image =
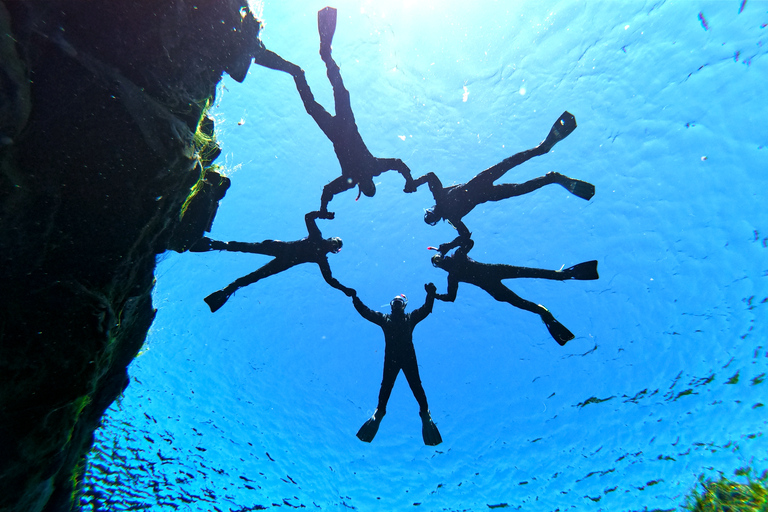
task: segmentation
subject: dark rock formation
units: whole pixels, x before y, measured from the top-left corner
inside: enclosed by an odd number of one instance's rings
[[[183,0],[100,1],[94,0],[0,0],[0,284],[0,510],[18,512],[75,510],[78,485],[89,448],[103,412],[128,385],[126,367],[139,351],[154,316],[150,297],[156,256],[168,249],[183,251],[207,230],[229,182],[210,166],[217,155],[212,122],[205,115],[223,71],[242,81],[258,41],[259,22],[248,12],[245,0],[222,0],[195,3]]]

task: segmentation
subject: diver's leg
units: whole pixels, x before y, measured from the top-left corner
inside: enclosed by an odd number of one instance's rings
[[[534,157],[545,153],[536,147],[516,154],[507,158],[483,171],[471,179],[465,186],[474,193],[479,193],[492,187],[494,182],[500,178],[507,172],[514,167],[521,164]]]
[[[512,168],[525,162],[531,158],[545,154],[559,141],[568,136],[576,127],[575,117],[566,111],[561,116],[555,123],[545,141],[534,148],[521,152],[507,158],[482,172],[473,178],[467,185],[473,184],[483,187],[487,187],[497,180]]]
[[[494,276],[500,280],[520,278],[533,278],[564,281],[565,280],[595,280],[599,278],[597,271],[597,260],[590,261],[581,263],[562,270],[553,270],[516,266],[503,264],[493,265],[495,272]]]
[[[395,382],[400,370],[400,367],[395,360],[385,355],[383,374],[378,400],[377,409],[382,416],[386,413],[386,408]]]
[[[427,399],[420,377],[415,352],[411,355],[405,357],[402,367],[403,372],[407,380],[413,394],[419,405],[420,410],[420,414],[424,413],[428,413],[428,404]]]
[[[348,91],[345,87],[341,76],[339,67],[333,58],[329,47],[326,53],[321,50],[321,57],[326,65],[327,75],[333,89],[335,105],[335,114],[338,119],[346,119],[354,123],[354,116],[351,108],[350,95]]]
[[[247,286],[265,278],[283,271],[292,266],[287,260],[275,258],[257,270],[243,277],[239,278],[224,288],[207,296],[204,300],[209,306],[212,312],[215,312],[222,307],[233,293],[242,287]]]
[[[396,362],[386,355],[385,356],[383,375],[379,395],[377,408],[372,415],[361,427],[356,435],[362,442],[371,442],[378,431],[382,419],[386,413],[386,407],[396,379],[400,369]]]
[[[422,435],[425,445],[435,446],[441,443],[442,439],[439,430],[432,420],[423,386],[420,379],[415,351],[411,350],[411,354],[405,357],[403,364],[403,371],[408,381],[410,387],[419,405],[420,409],[419,414],[422,421]]]
[[[547,185],[557,183],[557,179],[554,173],[548,173],[547,175],[535,178],[526,182],[519,184],[514,184],[508,183],[496,185],[489,185],[482,191],[485,192],[482,198],[486,201],[498,201],[512,197],[523,195],[534,191]]]
[[[496,300],[502,302],[506,302],[520,309],[528,311],[539,315],[542,320],[545,324],[549,332],[556,342],[562,346],[575,337],[568,329],[557,321],[549,310],[543,306],[523,299],[499,282],[500,284],[483,288]]]
[[[227,242],[219,242],[215,246],[212,242],[212,249],[218,250],[222,250],[230,252],[239,252],[266,255],[276,257],[282,254],[285,250],[286,242],[271,240],[266,240],[256,243],[249,243],[233,241]]]
[[[573,179],[556,172],[549,172],[544,176],[538,177],[521,184],[507,184],[491,185],[484,188],[478,195],[482,197],[483,201],[498,201],[512,197],[526,194],[550,184],[558,184],[562,186],[578,197],[588,200],[595,194],[595,188],[592,184],[582,181]]]

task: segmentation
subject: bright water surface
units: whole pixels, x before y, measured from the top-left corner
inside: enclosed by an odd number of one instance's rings
[[[768,89],[768,1],[549,2],[412,0],[374,1],[338,0],[339,18],[333,47],[364,139],[375,156],[403,158],[417,176],[433,170],[447,184],[463,182],[506,157],[538,144],[564,109],[575,114],[579,128],[551,152],[512,170],[500,182],[521,182],[554,170],[596,184],[597,194],[587,203],[557,186],[477,208],[465,218],[476,243],[471,255],[478,261],[555,269],[591,259],[599,260],[599,281],[507,280],[506,284],[523,297],[546,306],[577,336],[563,348],[555,344],[537,316],[495,301],[480,289],[464,284],[455,303],[439,303],[414,334],[422,380],[444,443],[435,448],[422,445],[417,404],[401,375],[374,443],[361,443],[354,434],[376,405],[384,348],[382,330],[358,316],[347,296],[326,286],[315,264],[302,265],[240,291],[214,315],[201,299],[269,261],[267,256],[216,252],[166,255],[158,265],[155,301],[158,313],[142,354],[129,369],[133,381],[98,433],[88,479],[91,490],[111,496],[109,511],[144,506],[151,510],[233,511],[299,507],[321,510],[483,510],[502,505],[526,511],[675,509],[701,474],[730,476],[740,467],[768,468],[766,425],[768,270]],[[254,66],[243,85],[226,78],[214,112],[225,171],[233,181],[213,225],[211,238],[252,242],[268,239],[296,240],[306,235],[303,214],[319,207],[321,188],[340,173],[332,145],[305,111],[289,75]],[[431,266],[428,246],[451,240],[455,232],[446,222],[432,228],[422,221],[423,209],[434,204],[426,186],[406,196],[398,173],[380,175],[376,197],[355,200],[356,190],[339,195],[330,203],[337,219],[318,222],[324,235],[343,237],[344,250],[329,257],[334,275],[375,309],[404,292],[415,309],[424,299],[424,283],[432,281],[444,292],[446,273]],[[264,43],[305,70],[316,98],[332,111],[332,94],[318,50],[316,14],[326,1],[264,1]]]

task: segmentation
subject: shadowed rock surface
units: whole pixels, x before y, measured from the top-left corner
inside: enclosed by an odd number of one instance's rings
[[[230,183],[210,167],[219,152],[213,137],[213,122],[205,115],[223,71],[242,81],[246,74],[261,25],[247,10],[245,0],[193,3],[180,0],[151,0],[127,2],[0,0],[0,274],[0,511],[65,511],[76,509],[78,489],[88,451],[103,413],[129,383],[126,368],[141,348],[155,313],[151,301],[156,256],[167,250],[183,251],[209,228],[219,201]]]

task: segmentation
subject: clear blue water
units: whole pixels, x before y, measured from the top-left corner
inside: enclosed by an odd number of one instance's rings
[[[403,158],[417,176],[434,170],[446,184],[462,182],[505,157],[538,144],[564,109],[575,114],[579,128],[551,152],[512,170],[501,182],[521,182],[553,170],[596,184],[598,194],[588,203],[553,185],[522,197],[481,205],[465,218],[476,244],[471,255],[479,261],[551,268],[599,259],[599,281],[506,281],[521,296],[547,306],[577,336],[563,348],[555,344],[537,316],[495,301],[480,289],[462,284],[456,303],[440,303],[414,333],[422,380],[444,443],[433,449],[422,444],[417,404],[400,376],[379,433],[372,444],[360,443],[354,434],[376,405],[384,348],[381,330],[358,316],[347,297],[324,284],[316,265],[302,265],[241,290],[215,315],[201,299],[269,261],[268,257],[235,253],[169,254],[158,264],[155,302],[158,312],[142,353],[129,369],[133,381],[98,433],[88,477],[89,489],[109,494],[110,509],[247,510],[300,507],[323,510],[484,510],[500,505],[527,511],[676,509],[700,474],[730,476],[741,466],[768,469],[766,425],[768,270],[767,2],[739,2],[618,2],[396,1],[386,2],[338,0],[339,18],[333,47],[364,139],[375,156]],[[213,225],[211,238],[244,241],[305,237],[303,214],[319,207],[321,188],[340,173],[331,144],[305,112],[289,75],[254,66],[242,85],[225,78],[215,113],[225,168],[233,182]],[[428,247],[454,238],[447,222],[431,228],[422,221],[423,208],[434,204],[426,187],[406,196],[400,175],[386,172],[377,179],[378,194],[355,202],[356,190],[334,198],[335,221],[319,221],[324,236],[342,236],[345,249],[329,258],[335,276],[374,308],[405,292],[414,308],[424,300],[424,283],[432,281],[444,292],[446,273],[431,266]],[[317,100],[332,110],[332,94],[319,56],[315,1],[265,1],[263,7],[265,45],[304,68]]]

